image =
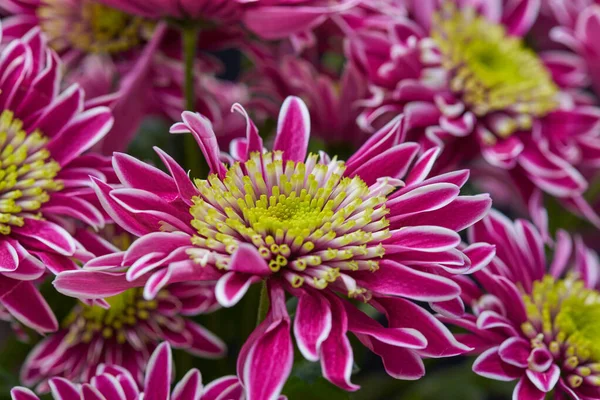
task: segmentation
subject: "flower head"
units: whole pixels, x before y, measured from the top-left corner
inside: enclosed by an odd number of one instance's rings
[[[460,340],[474,347],[479,356],[472,367],[475,372],[490,379],[507,380],[519,379],[513,397],[518,400],[536,398],[543,399],[548,392],[554,390],[574,398],[597,398],[600,394],[600,374],[598,367],[600,360],[599,334],[600,296],[598,289],[598,273],[600,266],[597,255],[585,247],[580,238],[573,240],[565,231],[559,231],[552,260],[546,260],[542,238],[538,231],[528,222],[519,220],[513,223],[497,212],[492,212],[487,218],[473,227],[471,233],[472,240],[485,240],[496,245],[497,255],[488,268],[473,275],[480,286],[469,280],[462,281],[461,285],[464,289],[462,297],[471,308],[471,312],[458,319],[442,317],[444,321],[466,328],[470,333],[461,336]]]
[[[95,374],[86,382],[79,384],[64,378],[52,378],[49,383],[52,398],[57,400],[75,398],[115,400],[135,400],[143,397],[159,400],[207,400],[221,398],[225,395],[227,399],[236,400],[243,400],[243,390],[236,376],[228,376],[218,379],[203,387],[201,374],[196,368],[187,372],[181,381],[177,383],[172,391],[170,390],[173,368],[173,363],[171,353],[171,348],[168,343],[161,343],[153,352],[148,362],[144,367],[145,374],[141,391],[134,377],[129,370],[118,365],[100,364],[95,370]],[[28,389],[23,387],[16,387],[11,390],[11,399],[16,400],[39,400],[38,396]]]
[[[47,48],[39,30],[32,30],[20,39],[11,41],[0,50],[0,69],[6,78],[0,84],[0,251],[3,262],[0,268],[0,301],[11,314],[25,324],[41,332],[52,331],[58,327],[51,311],[33,283],[45,273],[46,269],[55,272],[71,268],[74,264],[70,259],[77,249],[77,243],[62,226],[69,217],[90,226],[99,227],[104,224],[103,215],[89,198],[91,189],[88,176],[93,175],[102,180],[107,178],[101,171],[107,160],[97,156],[81,155],[107,133],[112,124],[112,116],[107,108],[101,107],[83,110],[83,91],[76,84],[60,92],[61,76],[57,55]]]
[[[346,163],[323,154],[306,154],[310,125],[307,107],[298,98],[290,97],[283,103],[273,150],[263,152],[262,141],[253,123],[248,119],[247,139],[234,143],[228,167],[221,162],[215,135],[205,117],[184,111],[183,122],[173,125],[172,133],[193,133],[213,173],[206,179],[196,179],[194,183],[168,155],[158,151],[172,175],[167,175],[126,155],[115,155],[115,169],[125,187],[116,189],[97,181],[97,194],[111,217],[125,229],[143,236],[132,245],[121,262],[101,257],[89,262],[81,271],[62,274],[54,283],[61,292],[89,299],[115,295],[127,287],[144,286],[144,297],[151,300],[167,282],[217,280],[216,297],[227,308],[238,302],[252,283],[265,280],[271,306],[266,318],[248,340],[239,357],[238,372],[251,400],[278,395],[290,371],[293,355],[289,317],[285,304],[285,292],[299,298],[294,334],[304,357],[312,361],[321,360],[324,377],[348,391],[358,388],[350,382],[352,351],[346,333],[353,332],[364,344],[382,357],[389,374],[397,378],[416,379],[425,374],[420,357],[438,357],[465,352],[466,348],[457,343],[446,328],[410,300],[427,301],[442,309],[460,307],[459,286],[434,272],[438,269],[460,274],[483,268],[494,249],[481,243],[461,250],[458,232],[481,218],[491,205],[488,196],[458,196],[469,174],[464,171],[428,177],[439,150],[431,149],[416,159],[420,147],[413,143],[398,144],[403,120],[399,117],[379,132]],[[356,307],[349,298],[368,303],[387,314],[389,327],[384,327]],[[237,105],[233,108],[248,117],[244,110]]]
[[[416,21],[398,19],[385,25],[377,22],[363,24],[351,38],[350,56],[371,82],[372,97],[361,102],[365,109],[359,120],[364,129],[372,129],[399,112],[404,112],[409,122],[406,127],[408,138],[422,142],[426,146],[444,146],[446,165],[461,165],[483,159],[496,169],[509,172],[515,187],[519,188],[527,204],[535,204],[531,200],[540,190],[558,198],[567,206],[596,223],[600,221],[581,196],[588,186],[582,172],[596,163],[600,154],[595,143],[598,139],[599,109],[580,102],[581,96],[573,91],[575,82],[569,82],[566,71],[574,71],[568,57],[540,56],[526,46],[523,37],[535,20],[539,7],[538,1],[520,0],[509,6],[477,0],[461,7],[462,2],[447,2],[431,8],[433,2],[415,2],[411,11]]]

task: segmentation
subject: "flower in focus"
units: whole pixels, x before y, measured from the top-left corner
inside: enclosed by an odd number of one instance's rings
[[[353,332],[364,345],[383,358],[387,373],[398,379],[417,379],[425,374],[421,357],[441,357],[459,354],[469,349],[456,342],[448,330],[412,300],[429,302],[436,308],[455,313],[462,309],[459,285],[439,275],[441,270],[463,275],[483,267],[493,254],[493,247],[478,243],[462,249],[458,232],[484,217],[491,203],[487,195],[459,196],[460,189],[468,179],[468,170],[429,177],[439,150],[431,149],[417,157],[420,147],[414,143],[400,143],[403,120],[401,116],[378,132],[346,162],[325,155],[306,154],[311,124],[303,101],[290,96],[282,106],[273,151],[264,151],[257,129],[248,118],[247,140],[235,142],[230,155],[236,160],[227,167],[221,162],[216,137],[207,119],[198,114],[183,112],[183,121],[170,128],[173,133],[193,133],[213,173],[206,179],[191,181],[183,169],[162,151],[157,150],[172,176],[122,153],[114,155],[114,166],[123,186],[115,188],[96,180],[98,197],[113,220],[126,230],[141,237],[126,251],[123,260],[100,257],[87,263],[81,271],[63,273],[53,282],[59,291],[72,296],[89,299],[113,296],[128,288],[144,286],[144,299],[151,300],[169,282],[218,280],[215,294],[220,304],[229,308],[241,299],[251,284],[266,280],[271,307],[264,321],[247,340],[238,360],[238,374],[251,399],[271,398],[279,393],[291,369],[293,355],[290,318],[285,307],[285,292],[299,299],[293,331],[302,354],[310,361],[321,361],[324,377],[348,391],[358,388],[349,381],[354,356],[346,332]],[[385,327],[355,306],[351,299],[365,302],[386,313],[389,324]],[[237,105],[233,108],[247,117],[245,110]]]
[[[463,290],[461,296],[472,310],[459,319],[440,317],[444,321],[465,328],[469,333],[461,335],[459,340],[473,347],[479,356],[472,367],[477,374],[493,379],[504,381],[518,380],[513,397],[517,400],[544,399],[547,393],[553,390],[573,399],[600,398],[600,324],[599,262],[597,255],[586,247],[579,237],[574,240],[564,231],[558,232],[552,258],[547,261],[541,235],[533,225],[526,221],[518,220],[514,223],[493,210],[483,221],[472,227],[470,234],[472,240],[489,242],[496,246],[496,256],[487,268],[474,274],[475,280],[463,278],[457,280]]]
[[[21,370],[21,382],[28,386],[38,385],[37,391],[44,392],[48,390],[47,379],[58,375],[74,382],[88,382],[100,364],[113,365],[125,368],[138,382],[142,382],[144,369],[152,352],[161,341],[168,341],[173,347],[185,349],[188,353],[207,358],[217,358],[225,355],[225,345],[221,340],[188,317],[209,313],[218,308],[214,292],[214,282],[181,282],[162,288],[151,301],[144,299],[142,288],[132,288],[98,302],[78,303],[61,324],[61,329],[41,341],[30,353]],[[118,250],[128,248],[133,240],[131,235],[110,224],[102,231],[103,237],[86,229],[79,229],[74,236],[92,257],[103,256],[112,260],[122,259],[124,253]]]
[[[169,343],[161,343],[153,352],[145,368],[145,373],[141,392],[135,379],[128,370],[118,365],[98,365],[94,376],[87,382],[80,385],[63,378],[54,378],[50,380],[49,385],[53,399],[60,400],[82,399],[87,400],[135,400],[143,398],[161,400],[206,400],[217,399],[240,400],[244,398],[242,388],[236,376],[228,376],[218,379],[203,387],[201,373],[196,369],[190,369],[171,392],[171,381],[173,373],[173,363]],[[39,400],[38,396],[27,388],[21,387],[16,387],[11,390],[11,400]]]
[[[3,47],[0,56],[0,69],[4,78],[0,81],[0,239],[0,302],[17,320],[41,332],[57,330],[57,322],[50,308],[35,287],[34,282],[43,276],[47,269],[54,273],[70,268],[74,265],[70,258],[78,248],[76,242],[64,227],[72,219],[93,227],[101,227],[104,223],[103,215],[87,197],[91,192],[89,175],[105,181],[106,177],[98,167],[106,163],[104,158],[82,154],[107,133],[112,124],[112,116],[108,108],[100,107],[84,110],[82,91],[76,84],[60,92],[61,75],[59,62],[55,53],[47,49],[39,31],[31,30],[21,39],[13,40]]]
[[[476,1],[463,8],[451,1],[437,7],[431,2],[414,2],[411,12],[416,21],[406,19],[387,24],[377,23],[358,29],[352,40],[351,57],[371,82],[372,97],[363,102],[365,110],[359,121],[366,129],[370,129],[400,112],[404,112],[408,122],[406,127],[408,139],[420,141],[426,146],[445,146],[442,166],[451,167],[482,159],[494,167],[507,171],[527,202],[539,189],[558,198],[570,208],[599,225],[600,220],[581,196],[589,186],[581,172],[588,168],[596,170],[600,154],[597,144],[599,135],[600,109],[581,103],[579,97],[573,94],[567,76],[573,67],[565,57],[541,58],[526,46],[522,38],[536,19],[540,1],[519,0],[502,5],[497,2]]]

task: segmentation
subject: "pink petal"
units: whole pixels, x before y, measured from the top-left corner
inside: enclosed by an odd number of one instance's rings
[[[39,400],[39,397],[36,395],[30,390],[26,388],[22,387],[15,387],[10,392],[12,400]]]
[[[447,278],[413,269],[392,261],[386,260],[380,261],[380,268],[376,273],[366,272],[358,272],[352,275],[363,285],[378,294],[385,295],[401,296],[420,301],[442,301],[449,300],[460,295],[460,287],[454,282]]]
[[[377,179],[383,177],[400,178],[404,177],[410,166],[420,147],[417,143],[404,143],[393,147],[381,153],[367,161],[355,170],[351,176],[358,176],[364,180],[369,185],[375,183]]]
[[[23,227],[13,228],[13,233],[19,236],[22,242],[28,242],[40,250],[48,250],[63,255],[70,256],[75,252],[76,248],[75,242],[71,235],[65,230],[59,226],[49,221],[27,218]]]
[[[181,198],[186,204],[191,205],[191,199],[198,194],[198,192],[188,175],[178,163],[174,159],[157,147],[154,147],[154,149],[168,169],[177,187]]]
[[[524,371],[522,369],[506,363],[502,361],[498,353],[498,347],[493,347],[482,353],[475,361],[473,365],[473,371],[479,375],[495,380],[506,381],[510,381],[518,378],[522,376]]]
[[[252,343],[244,361],[242,374],[247,400],[272,400],[277,399],[291,371],[293,362],[293,346],[289,330],[290,328],[289,320],[281,319],[269,323],[263,334]]]
[[[513,392],[512,400],[544,400],[547,395],[543,392],[536,388],[526,376],[523,376],[517,384]]]
[[[53,396],[58,399],[65,400],[80,400],[80,396],[79,392],[73,384],[67,380],[63,378],[53,378],[49,380],[49,385],[51,389]]]
[[[58,291],[68,296],[86,299],[92,299],[110,297],[121,293],[126,290],[138,286],[142,286],[141,282],[128,282],[124,273],[117,273],[97,271],[76,270],[78,271],[67,271],[59,274],[53,282],[53,284]]]
[[[221,358],[226,354],[227,348],[224,342],[214,334],[203,327],[186,319],[185,328],[191,335],[192,341],[190,347],[185,350],[192,354],[205,358]]]
[[[200,372],[196,369],[191,369],[174,388],[171,399],[174,400],[200,400],[202,396],[203,387],[202,386],[202,378]]]
[[[112,164],[119,180],[126,185],[135,188],[150,191],[167,200],[173,200],[178,192],[177,188],[173,179],[163,172],[158,169],[140,161],[133,157],[123,153],[114,153],[112,160]]]
[[[58,323],[50,307],[33,283],[29,282],[21,282],[16,288],[1,298],[1,302],[11,314],[21,322],[41,333],[52,332],[58,330]]]
[[[455,231],[445,228],[437,226],[416,226],[414,227],[404,227],[392,232],[392,236],[385,242],[413,250],[427,252],[432,252],[443,251],[455,248],[461,241],[460,237]]]
[[[18,268],[19,258],[17,252],[13,246],[8,242],[8,241],[4,240],[0,242],[0,272],[14,271]]]
[[[247,243],[240,243],[238,248],[232,256],[228,265],[228,269],[236,272],[262,276],[270,275],[272,272],[265,260],[258,252],[255,246]]]
[[[259,281],[260,277],[238,273],[234,271],[228,272],[219,279],[215,288],[216,298],[223,307],[231,307],[237,303],[244,296],[251,284]]]
[[[324,377],[336,385],[345,390],[350,391],[358,390],[360,387],[350,382],[353,363],[353,351],[346,334],[347,328],[347,317],[340,300],[336,297],[330,295],[329,299],[333,315],[337,316],[332,319],[332,324],[330,333],[326,340],[322,343],[321,350],[321,364]]]
[[[299,97],[289,96],[284,102],[281,108],[278,120],[277,132],[274,144],[273,149],[283,151],[283,161],[290,160],[298,162],[305,161],[311,127],[310,115],[305,103]]]
[[[527,376],[531,382],[535,385],[536,388],[545,393],[547,393],[553,389],[556,385],[560,377],[561,370],[556,364],[552,364],[548,370],[544,372],[538,372],[528,369],[526,371]]]
[[[294,322],[294,333],[298,347],[305,358],[310,361],[318,361],[320,354],[320,350],[322,343],[326,340],[330,333],[332,328],[332,317],[331,310],[327,301],[323,296],[314,296],[304,292],[299,299]]]
[[[168,343],[162,342],[153,353],[148,362],[144,384],[144,400],[164,400],[170,398],[170,386],[172,370],[172,363],[171,350]]]
[[[502,361],[520,368],[527,368],[528,364],[528,360],[531,350],[531,345],[527,340],[517,337],[511,337],[505,341],[500,345],[498,353]]]

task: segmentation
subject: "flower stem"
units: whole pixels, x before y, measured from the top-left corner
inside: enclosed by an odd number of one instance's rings
[[[195,111],[195,92],[194,67],[198,42],[199,32],[198,26],[192,23],[188,23],[182,27],[182,37],[184,64],[184,72],[185,84],[184,88],[185,110],[191,111]],[[204,178],[208,171],[207,164],[202,156],[198,151],[198,146],[192,135],[185,135],[183,144],[184,148],[184,156],[186,165],[191,171],[193,177]]]
[[[269,309],[270,303],[267,286],[267,282],[263,281],[261,288],[260,296],[259,305],[257,316],[256,326],[258,326],[266,317]]]

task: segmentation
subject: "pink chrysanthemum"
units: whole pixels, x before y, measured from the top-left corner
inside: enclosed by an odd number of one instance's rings
[[[236,161],[226,167],[220,160],[216,137],[206,117],[184,111],[183,122],[173,125],[172,133],[193,133],[212,171],[208,179],[192,180],[168,155],[156,149],[172,176],[122,153],[114,156],[114,167],[123,185],[114,188],[97,180],[97,194],[113,220],[128,231],[140,236],[121,260],[100,257],[87,263],[81,271],[61,274],[54,284],[63,293],[88,299],[115,295],[130,287],[144,286],[144,297],[151,300],[168,282],[217,280],[216,297],[224,307],[236,305],[252,283],[266,281],[271,307],[265,319],[247,341],[239,357],[238,373],[250,399],[272,398],[279,393],[291,369],[293,355],[290,318],[285,307],[285,291],[299,299],[293,331],[303,356],[312,361],[320,360],[325,378],[347,390],[358,389],[350,380],[353,358],[347,332],[353,332],[364,344],[382,357],[388,374],[399,379],[417,379],[425,373],[421,357],[441,357],[463,353],[467,348],[457,343],[446,328],[411,300],[430,302],[437,310],[461,311],[458,284],[440,276],[440,271],[462,274],[482,268],[493,254],[493,247],[478,243],[461,250],[458,232],[482,218],[491,206],[489,196],[459,196],[460,189],[468,178],[468,170],[428,177],[439,151],[433,148],[417,157],[420,147],[414,143],[399,143],[403,120],[399,117],[377,133],[345,163],[323,153],[306,155],[311,124],[305,104],[292,96],[285,101],[281,111],[273,151],[264,151],[255,125],[248,119],[247,140],[237,142],[230,152]],[[357,308],[349,299],[367,302],[388,315],[387,328]],[[233,107],[247,117],[242,107]]]
[[[73,382],[86,382],[91,379],[99,364],[114,365],[124,368],[141,384],[143,373],[151,353],[162,340],[166,341],[176,348],[184,348],[188,353],[207,358],[215,358],[225,355],[225,345],[221,340],[188,317],[212,312],[219,306],[215,298],[213,282],[181,282],[162,288],[152,300],[144,300],[142,288],[133,288],[95,304],[79,303],[62,322],[60,330],[44,339],[31,351],[21,370],[21,382],[28,386],[37,385],[37,391],[44,392],[48,390],[47,379],[54,377],[63,377]],[[88,230],[78,230],[75,237],[92,257],[103,256],[116,262],[125,254],[115,247],[128,248],[133,238],[126,232],[119,232],[110,226],[112,233],[106,232],[107,240]]]
[[[459,319],[440,317],[443,321],[460,326],[471,332],[460,336],[459,340],[473,347],[479,355],[472,368],[475,372],[488,378],[505,381],[519,380],[513,395],[514,400],[543,400],[548,393],[554,390],[557,398],[586,399],[600,399],[600,297],[599,288],[600,266],[597,255],[586,247],[578,237],[573,241],[565,231],[559,231],[552,258],[547,260],[541,235],[533,225],[521,219],[513,223],[498,212],[492,211],[489,216],[470,230],[470,240],[492,242],[496,247],[496,256],[487,268],[474,274],[475,281],[466,278],[457,280],[463,290],[461,296],[471,311]]]
[[[74,383],[64,378],[52,378],[49,383],[53,400],[137,400],[142,398],[150,400],[215,400],[219,399],[236,400],[244,400],[243,391],[236,376],[228,376],[218,379],[203,387],[200,371],[193,369],[187,372],[180,382],[176,384],[173,390],[170,389],[173,372],[171,349],[167,342],[157,347],[150,358],[146,367],[142,390],[140,390],[136,381],[127,369],[116,365],[99,365],[89,382],[81,384]],[[40,400],[38,396],[28,389],[21,387],[16,387],[11,390],[12,400]]]
[[[104,224],[102,213],[89,201],[90,187],[90,174],[102,180],[107,178],[100,170],[107,160],[82,154],[107,133],[113,123],[110,111],[103,107],[84,110],[82,91],[76,84],[61,92],[61,67],[57,55],[47,48],[39,30],[31,30],[21,39],[11,41],[2,48],[0,55],[0,122],[0,174],[2,178],[0,191],[0,301],[7,310],[21,322],[41,332],[53,331],[58,327],[52,312],[33,284],[48,269],[54,273],[69,268],[77,243],[63,227],[69,217],[98,228]]]
[[[579,98],[571,92],[569,73],[574,70],[566,57],[551,57],[541,58],[524,44],[523,37],[535,20],[541,2],[532,0],[439,2],[431,1],[414,1],[411,10],[415,20],[380,21],[367,22],[353,35],[351,56],[371,82],[373,96],[362,103],[366,110],[359,121],[368,130],[385,116],[405,112],[408,138],[422,142],[427,146],[445,146],[444,154],[446,167],[483,159],[495,168],[509,172],[527,201],[538,189],[559,198],[569,207],[600,225],[600,221],[581,196],[589,185],[581,172],[587,168],[597,169],[599,162],[600,109],[579,103]]]

